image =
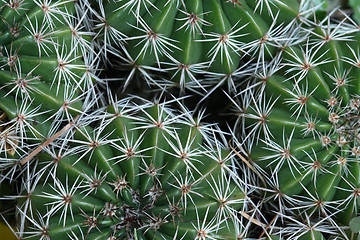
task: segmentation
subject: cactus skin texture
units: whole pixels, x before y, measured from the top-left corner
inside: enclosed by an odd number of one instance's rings
[[[73,1],[26,1],[12,0],[2,4],[0,12],[0,28],[2,32],[0,39],[1,52],[0,61],[0,101],[1,117],[0,170],[11,168],[1,180],[8,179],[12,180],[16,171],[20,166],[20,160],[34,149],[34,144],[42,143],[59,129],[61,125],[72,121],[75,116],[89,108],[94,101],[86,100],[86,96],[94,92],[95,81],[92,63],[95,59],[90,48],[91,34],[82,31],[81,19],[76,17],[76,8],[80,7]]]
[[[2,54],[0,61],[4,72],[1,79],[3,85],[9,85],[11,80],[10,76],[6,78],[7,75],[13,75],[18,77],[27,76],[39,76],[33,80],[39,80],[54,85],[57,93],[64,87],[63,84],[71,84],[75,88],[84,88],[85,79],[81,79],[87,69],[82,59],[83,55],[89,51],[89,37],[87,32],[81,32],[81,20],[76,18],[75,6],[73,1],[19,1],[15,0],[4,4],[1,9],[1,16],[2,20],[0,26],[3,32],[0,39]],[[30,79],[28,82],[12,83],[16,93],[28,94],[30,92],[38,92],[35,90],[27,89],[31,84]],[[44,100],[44,104],[49,102]]]
[[[259,171],[265,174],[267,200],[276,202],[279,220],[273,225],[288,223],[279,234],[290,239],[324,239],[329,235],[344,239],[351,239],[351,234],[344,230],[351,219],[359,214],[359,170],[360,143],[359,139],[360,127],[359,117],[360,109],[359,48],[358,44],[359,36],[358,25],[347,16],[343,16],[348,22],[331,22],[331,14],[324,19],[306,27],[308,33],[298,37],[303,39],[301,44],[285,46],[271,63],[266,63],[267,74],[258,74],[265,77],[254,79],[256,87],[250,85],[249,89],[258,89],[243,98],[243,107],[238,107],[248,131],[243,133],[250,153],[249,157]]]
[[[232,178],[233,172],[228,169],[234,155],[219,142],[213,138],[210,126],[193,123],[183,115],[178,115],[163,104],[146,103],[138,106],[123,100],[97,112],[90,116],[80,116],[71,130],[73,137],[58,139],[57,146],[63,146],[55,151],[47,150],[39,155],[36,170],[28,175],[34,188],[25,187],[19,202],[19,216],[23,221],[24,235],[32,239],[122,239],[235,239],[239,236],[244,236],[245,232],[241,232],[237,215],[238,210],[244,207],[245,195],[237,182]]]
[[[274,51],[276,43],[271,37],[278,37],[285,28],[275,29],[279,24],[291,25],[298,15],[299,5],[296,0],[280,1],[272,1],[266,4],[261,0],[256,3],[252,1],[202,0],[160,0],[140,1],[129,0],[125,1],[100,1],[92,3],[95,13],[95,22],[94,27],[98,32],[97,41],[105,55],[112,53],[120,57],[133,70],[126,82],[125,87],[137,68],[141,72],[149,84],[162,85],[161,81],[145,72],[157,71],[161,73],[168,73],[166,78],[171,80],[163,84],[177,85],[182,89],[186,88],[203,90],[210,84],[218,84],[227,83],[231,89],[235,91],[235,79],[243,77],[241,66],[246,65],[250,58],[270,59]],[[275,30],[272,34],[268,33]]]

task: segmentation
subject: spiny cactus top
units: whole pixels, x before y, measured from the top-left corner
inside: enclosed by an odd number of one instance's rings
[[[256,163],[259,171],[265,170],[268,174],[268,183],[269,199],[279,202],[279,218],[296,223],[297,227],[287,227],[287,236],[300,236],[309,232],[317,232],[318,235],[337,232],[343,237],[348,238],[340,226],[348,224],[349,220],[359,213],[360,168],[359,164],[360,148],[359,134],[360,130],[360,85],[359,72],[360,60],[358,43],[359,39],[359,26],[346,16],[342,22],[330,22],[331,13],[325,20],[314,22],[313,27],[307,29],[308,34],[302,35],[303,44],[287,47],[270,63],[266,63],[263,70],[249,89],[256,89],[258,95],[248,93],[243,95],[243,105],[238,107],[243,111],[240,115],[246,119],[244,123],[248,130],[244,133],[251,159]]]
[[[187,112],[179,115],[172,110],[165,104],[152,104],[132,105],[127,100],[115,103],[106,109],[101,110],[91,116],[80,116],[67,136],[57,140],[55,146],[46,148],[44,153],[38,155],[36,164],[32,166],[23,182],[23,196],[19,197],[20,236],[35,239],[140,239],[234,239],[248,234],[239,220],[238,211],[245,210],[247,200],[240,180],[230,169],[234,155],[227,150],[224,144],[214,138],[216,129],[208,125],[202,125]]]
[[[94,94],[94,75],[93,70],[97,64],[94,52],[90,50],[90,33],[82,32],[82,19],[77,17],[76,8],[82,8],[73,1],[65,1],[11,0],[2,4],[0,11],[0,27],[1,31],[0,40],[1,53],[0,58],[0,110],[2,114],[0,142],[1,165],[0,170],[14,165],[13,170],[7,176],[11,178],[21,157],[34,147],[34,143],[42,142],[56,132],[57,128],[64,122],[69,122],[78,114],[91,106],[92,100],[83,100],[89,103],[85,106],[82,101],[88,93]]]
[[[133,70],[129,76],[128,81],[138,68],[148,82],[159,85],[161,81],[155,81],[159,77],[151,78],[148,71],[153,70],[170,73],[167,78],[178,83],[181,88],[205,88],[213,78],[219,85],[227,81],[230,88],[235,89],[235,84],[232,78],[242,77],[247,71],[239,67],[249,61],[250,58],[262,59],[271,57],[282,38],[283,34],[309,14],[306,9],[312,4],[307,3],[300,6],[297,0],[279,1],[207,0],[149,0],[145,1],[128,0],[124,1],[98,1],[93,6],[93,12],[95,19],[94,27],[98,33],[96,39],[105,56],[110,53],[120,56]],[[202,82],[203,77],[198,78],[199,74],[209,74],[208,81]],[[120,53],[117,49],[121,49]]]
[[[14,73],[14,75],[26,74],[39,77],[43,81],[55,85],[62,83],[70,83],[75,87],[83,87],[90,83],[84,76],[84,71],[89,70],[91,62],[89,62],[90,38],[90,33],[81,31],[83,27],[82,20],[76,16],[75,8],[80,8],[80,6],[75,6],[74,1],[65,1],[61,0],[55,1],[26,1],[12,0],[3,4],[0,14],[2,20],[0,23],[2,34],[0,38],[0,44],[2,52],[1,61],[3,69]],[[3,84],[10,84],[5,80],[1,79]],[[85,65],[83,61],[87,61]]]

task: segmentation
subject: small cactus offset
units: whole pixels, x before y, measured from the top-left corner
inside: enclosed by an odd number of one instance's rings
[[[222,143],[214,137],[217,130],[209,125],[204,125],[192,118],[189,112],[179,114],[169,108],[166,103],[134,105],[125,99],[87,116],[79,116],[71,130],[71,138],[67,136],[56,140],[56,147],[46,148],[44,153],[39,154],[33,168],[24,177],[22,193],[18,200],[18,211],[21,221],[22,237],[32,239],[185,239],[235,239],[248,236],[247,229],[238,214],[239,210],[246,210],[247,200],[241,181],[231,169],[234,156],[232,152],[226,149],[226,143]]]
[[[275,224],[290,223],[276,234],[291,239],[323,239],[329,236],[336,236],[346,239],[352,238],[347,229],[350,219],[359,215],[359,167],[360,145],[359,136],[360,128],[359,115],[360,111],[359,46],[359,26],[347,16],[343,15],[344,21],[333,22],[332,18],[335,10],[323,20],[316,20],[305,28],[307,33],[297,36],[303,43],[284,46],[279,52],[276,58],[266,65],[263,72],[255,79],[255,85],[249,85],[250,92],[242,96],[242,105],[238,105],[241,117],[240,125],[247,125],[247,130],[242,133],[248,147],[249,157],[256,167],[258,172],[266,173],[265,182],[266,199],[278,208]]]
[[[234,91],[239,83],[235,80],[247,77],[252,70],[248,65],[252,62],[259,62],[272,58],[275,50],[283,34],[302,21],[308,14],[305,9],[313,6],[305,3],[304,14],[299,17],[300,6],[297,0],[279,1],[268,1],[187,0],[181,0],[131,1],[90,1],[94,19],[93,27],[97,32],[95,40],[107,61],[114,55],[120,57],[122,66],[128,65],[131,72],[126,80],[125,88],[137,70],[150,85],[165,86],[177,85],[182,91],[186,88],[202,92],[208,86],[219,86],[223,84],[228,84],[230,90]],[[159,76],[152,77],[151,72],[158,72],[165,75],[165,81],[161,81]]]

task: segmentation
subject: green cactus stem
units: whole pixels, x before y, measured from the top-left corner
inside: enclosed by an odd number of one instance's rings
[[[26,188],[19,199],[19,216],[25,230],[23,234],[31,239],[43,238],[48,239],[69,239],[73,236],[92,239],[234,239],[248,233],[241,226],[238,211],[245,208],[247,201],[241,182],[230,167],[234,156],[232,152],[226,149],[226,145],[213,137],[214,129],[209,126],[200,124],[195,127],[185,114],[179,114],[167,107],[165,103],[133,105],[127,99],[113,104],[106,109],[98,111],[91,116],[79,117],[72,131],[72,138],[62,138],[63,144],[58,144],[62,148],[48,149],[37,156],[38,161],[32,182],[36,182],[36,187],[30,189]]]

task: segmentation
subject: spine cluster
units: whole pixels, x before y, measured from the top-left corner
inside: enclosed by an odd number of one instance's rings
[[[209,238],[224,239],[234,239],[247,233],[247,229],[243,227],[246,222],[238,213],[239,209],[247,210],[249,200],[246,195],[246,186],[233,170],[234,154],[227,149],[228,145],[214,138],[216,129],[210,126],[199,124],[195,126],[191,115],[178,113],[169,108],[166,102],[154,104],[149,102],[139,105],[132,103],[125,99],[97,111],[95,115],[82,116],[75,121],[67,136],[56,140],[57,147],[46,148],[44,153],[39,154],[32,171],[24,176],[21,196],[18,198],[21,227],[26,229],[20,237],[51,239],[65,239],[72,236],[81,236],[87,239],[205,239]]]
[[[18,239],[132,239],[136,240],[173,239],[355,239],[357,233],[356,220],[359,213],[360,179],[360,78],[359,29],[357,4],[351,1],[347,5],[335,7],[326,0],[80,0],[8,0],[0,5],[0,216]],[[204,109],[210,101],[215,101],[226,117],[213,115],[220,109]],[[133,89],[133,82],[141,84]],[[213,118],[222,120],[214,124]],[[7,220],[10,214],[15,220]]]
[[[359,67],[358,26],[353,20],[342,12],[342,20],[334,20],[335,10],[323,20],[319,20],[303,25],[299,34],[294,36],[298,43],[284,46],[272,61],[264,64],[266,75],[262,72],[248,84],[245,94],[241,95],[241,105],[237,103],[237,109],[239,116],[238,127],[245,127],[241,135],[248,150],[246,154],[258,172],[265,175],[263,178],[266,201],[277,208],[274,218],[273,226],[281,226],[279,231],[273,231],[274,234],[292,239],[296,239],[302,236],[315,236],[320,239],[333,235],[346,239],[352,239],[352,233],[345,229],[351,218],[358,216],[359,168],[359,96],[360,88],[358,76]]]
[[[89,6],[93,15],[93,27],[97,33],[95,39],[96,44],[103,57],[108,60],[111,55],[119,57],[120,67],[129,69],[128,76],[120,76],[125,79],[125,88],[136,75],[150,85],[166,89],[177,85],[184,94],[185,89],[204,94],[208,93],[223,85],[227,85],[229,90],[234,92],[242,79],[250,74],[253,70],[248,65],[255,60],[258,64],[273,57],[282,37],[310,15],[309,9],[313,7],[309,2],[300,5],[296,0],[288,0],[286,4],[281,1],[243,1],[203,0],[185,1],[173,0],[141,1],[118,1],[90,1]]]

